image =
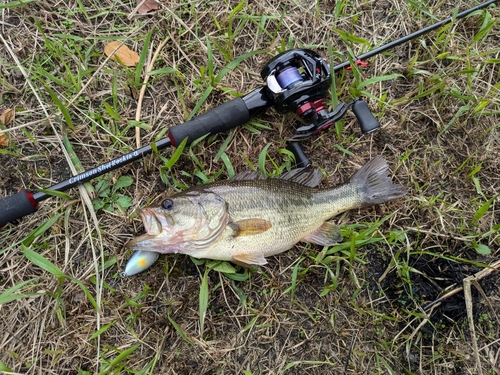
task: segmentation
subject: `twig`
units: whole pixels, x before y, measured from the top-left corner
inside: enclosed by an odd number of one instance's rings
[[[480,271],[474,275],[468,278],[473,278],[477,281],[482,279],[490,274],[494,271],[500,269],[500,259],[487,268]],[[431,307],[456,294],[462,291],[465,287],[461,286],[454,289],[440,297],[439,298],[423,307],[423,310],[427,310]]]
[[[193,63],[189,57],[179,45],[176,41],[175,38],[173,38],[169,30],[169,35],[172,41],[175,45],[175,46],[180,52],[186,60],[191,66],[196,73],[200,76],[201,76],[201,73],[197,66]]]
[[[146,0],[142,0],[141,2],[137,4],[137,5],[127,17],[129,20],[133,18],[137,13],[139,9],[140,8],[145,4]]]
[[[413,227],[409,227],[406,229],[435,236],[440,237],[446,238],[450,238],[456,240],[467,242],[471,242],[472,238],[473,237],[468,238],[464,237],[455,236],[451,234],[444,234],[431,231],[420,228]]]
[[[206,54],[207,50],[207,47],[201,41],[197,34],[192,31],[192,27],[190,27],[180,18],[168,7],[165,7],[165,10],[170,13],[173,18],[178,22],[180,23],[182,27],[190,33],[199,43],[201,47],[204,51]]]
[[[485,295],[478,281],[489,275],[500,268],[500,259],[488,267],[481,270],[474,275],[468,277],[463,280],[463,285],[452,290],[434,301],[423,307],[424,311],[434,306],[448,298],[464,290],[464,295],[466,306],[467,315],[471,338],[478,375],[482,375],[481,360],[476,339],[474,319],[473,316],[473,305],[471,289],[471,285],[472,283],[485,298]],[[496,315],[495,310],[489,305],[495,315]]]
[[[463,280],[464,288],[464,293],[468,320],[471,339],[474,352],[474,356],[476,361],[476,370],[478,375],[483,375],[477,342],[476,340],[475,327],[473,315],[473,305],[471,291],[471,282],[474,278],[474,276],[470,276]]]
[[[353,331],[351,338],[351,340],[348,353],[345,364],[344,371],[344,375],[347,375],[350,358],[351,356],[354,343],[355,335],[355,331]]]
[[[140,122],[142,108],[143,98],[144,100],[145,93],[150,76],[148,73],[153,69],[154,63],[158,56],[161,50],[165,45],[170,38],[168,36],[158,47],[155,52],[147,67],[146,68],[145,75],[142,86],[140,92],[136,111],[135,120]],[[140,127],[136,126],[135,130],[136,140],[136,147],[139,148],[141,147],[140,131]]]

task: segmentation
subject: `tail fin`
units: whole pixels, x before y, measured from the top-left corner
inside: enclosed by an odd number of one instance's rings
[[[388,164],[382,156],[378,155],[366,164],[359,170],[354,175],[351,180],[351,183],[357,185],[359,193],[364,204],[369,205],[383,203],[404,196],[408,191],[400,185],[392,183],[392,182],[387,173],[388,169]]]

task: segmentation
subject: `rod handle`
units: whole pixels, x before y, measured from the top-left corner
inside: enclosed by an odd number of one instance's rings
[[[195,140],[207,134],[213,134],[232,129],[249,121],[250,117],[250,111],[242,98],[235,98],[209,111],[202,114],[187,122],[171,127],[169,131],[169,137],[173,145],[176,146],[182,142],[186,138],[188,138],[187,144],[191,143]]]
[[[29,214],[36,212],[38,203],[33,197],[33,195],[29,190],[23,189],[16,194],[0,199],[0,228],[10,222],[14,221],[23,217]]]

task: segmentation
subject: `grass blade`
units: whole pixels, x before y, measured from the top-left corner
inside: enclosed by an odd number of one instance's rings
[[[37,237],[41,236],[42,235],[62,216],[62,212],[52,217],[47,221],[43,224],[38,227],[27,235],[22,242],[23,245],[27,247],[31,245]]]
[[[209,95],[212,91],[214,87],[209,85],[201,97],[198,101],[193,109],[187,119],[187,121],[191,120],[196,114],[199,110],[203,103],[205,102]]]
[[[12,370],[0,361],[0,371],[10,373],[8,372],[12,372]],[[1,5],[0,8],[1,10]]]
[[[267,172],[265,166],[267,156],[267,152],[271,144],[267,144],[260,153],[259,155],[258,164],[259,169],[263,174],[263,175],[267,176]]]
[[[391,80],[393,80],[397,78],[403,78],[405,77],[401,74],[396,73],[392,74],[383,76],[379,76],[368,79],[364,81],[359,84],[358,89],[360,89],[375,83]]]
[[[115,358],[100,372],[99,371],[99,375],[103,375],[107,373],[122,362],[140,346],[141,344],[139,343],[127,349],[122,352]]]
[[[60,280],[64,279],[66,276],[57,266],[41,255],[27,247],[23,244],[21,247],[24,254],[27,259],[37,266],[41,268],[55,276]]]
[[[481,219],[486,213],[489,209],[492,202],[495,200],[496,196],[494,196],[486,201],[474,214],[473,224],[474,223],[475,223]]]
[[[71,129],[74,130],[74,128],[71,117],[67,108],[66,107],[51,88],[47,85],[45,85],[45,88],[50,96],[55,105],[56,105],[63,115],[64,118],[67,126]]]
[[[28,280],[27,280],[16,285],[8,289],[1,294],[0,295],[0,305],[10,302],[17,299],[35,296],[39,295],[41,294],[35,293],[27,293],[13,294],[17,291],[21,289],[25,286],[31,283],[37,279],[33,278]]]
[[[177,162],[181,155],[187,143],[188,138],[185,138],[178,146],[175,150],[171,157],[170,157],[165,165],[165,168],[170,169]]]
[[[29,248],[23,244],[21,247],[24,254],[27,259],[37,266],[43,269],[58,278],[59,282],[63,282],[64,278],[68,278],[77,284],[82,290],[93,306],[96,311],[98,310],[98,305],[90,292],[81,281],[66,274],[61,271],[57,266],[41,255],[34,251]]]
[[[204,327],[204,322],[208,305],[209,294],[208,285],[208,274],[211,269],[207,267],[203,276],[200,288],[199,297],[199,309],[200,331],[200,337],[203,337]]]
[[[102,327],[97,331],[90,336],[90,340],[94,339],[100,335],[111,327],[115,325],[117,321],[116,320],[109,323],[107,324]]]
[[[141,77],[146,59],[148,54],[151,38],[152,34],[152,30],[150,32],[146,34],[146,36],[143,47],[142,48],[138,63],[135,70],[135,84],[138,88],[141,84]]]
[[[191,339],[189,339],[180,326],[172,319],[170,315],[170,311],[168,311],[167,314],[167,318],[174,328],[179,334],[182,338],[182,339],[191,345],[195,344],[194,343]]]
[[[347,42],[347,41],[352,43],[355,44],[363,44],[369,47],[371,46],[370,42],[369,41],[365,39],[349,33],[339,29],[333,29],[333,30],[338,33],[343,40]]]
[[[0,9],[8,9],[17,7],[29,4],[33,2],[37,2],[39,0],[19,0],[17,1],[12,1],[4,4],[0,4]]]
[[[93,306],[96,311],[100,310],[99,309],[99,307],[96,301],[90,292],[81,281],[77,279],[70,276],[68,276],[70,279],[71,280],[77,284],[82,290]]]
[[[209,79],[211,86],[215,87],[216,83],[214,79],[214,62],[212,49],[210,41],[207,38],[207,47],[208,71]]]
[[[263,50],[257,50],[249,52],[248,52],[240,56],[234,60],[225,67],[219,72],[215,78],[215,84],[217,84],[221,82],[223,78],[228,72],[232,70],[237,66],[243,61],[248,58],[255,55],[264,53],[267,51]]]

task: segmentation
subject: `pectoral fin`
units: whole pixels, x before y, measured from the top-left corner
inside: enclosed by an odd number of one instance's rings
[[[267,264],[267,261],[264,256],[262,252],[256,252],[252,253],[239,253],[233,256],[233,257],[232,261],[235,263],[244,267],[251,267],[255,265],[260,266]]]
[[[339,227],[331,222],[325,222],[317,229],[302,239],[302,241],[316,244],[324,246],[329,246],[340,243],[343,238],[340,231]]]
[[[233,237],[243,236],[247,236],[259,234],[264,232],[271,228],[272,224],[267,220],[261,219],[251,218],[253,219],[247,219],[229,223],[230,228],[233,230]]]

